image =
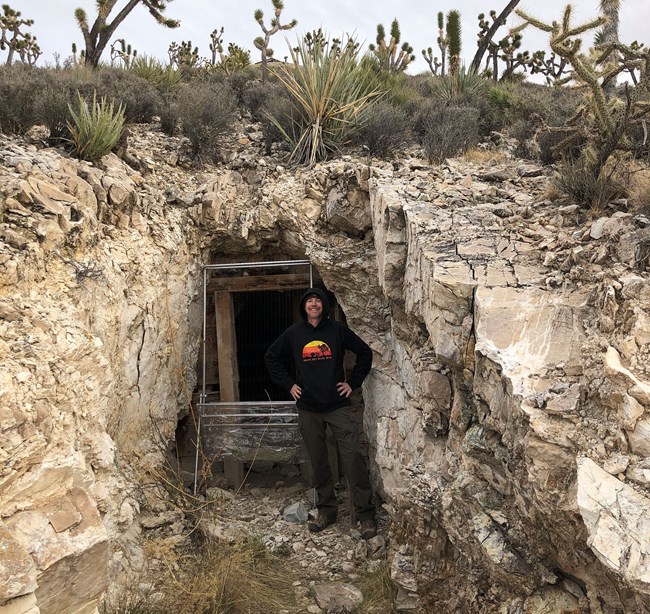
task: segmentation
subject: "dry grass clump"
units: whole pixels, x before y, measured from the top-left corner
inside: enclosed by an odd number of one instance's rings
[[[155,555],[162,570],[148,579],[151,585],[141,582],[121,592],[120,601],[104,608],[103,614],[176,614],[180,613],[213,614],[271,614],[295,608],[295,597],[292,586],[293,575],[286,562],[268,551],[259,540],[250,538],[234,544],[212,541],[208,541],[182,554],[163,548],[156,551]]]
[[[391,579],[389,562],[383,561],[375,572],[362,577],[359,582],[359,588],[364,596],[364,599],[358,610],[358,614],[395,614],[397,611],[395,601],[397,593],[397,588]]]
[[[646,167],[637,169],[632,175],[629,190],[629,194],[630,204],[635,212],[639,214],[650,215],[650,169]]]
[[[465,159],[469,162],[478,164],[495,163],[497,164],[505,162],[507,158],[506,152],[501,150],[490,150],[480,149],[476,147],[470,147],[464,154]]]

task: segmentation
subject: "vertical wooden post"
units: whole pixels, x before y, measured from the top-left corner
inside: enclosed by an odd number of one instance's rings
[[[239,402],[239,374],[237,356],[237,347],[235,329],[235,319],[231,292],[226,291],[217,291],[214,295],[216,318],[217,347],[220,397],[220,402]],[[226,479],[233,488],[239,489],[244,479],[244,464],[242,460],[236,458],[233,454],[224,455],[224,470]]]
[[[216,317],[216,324],[220,398],[221,402],[235,402],[239,400],[239,378],[238,371],[234,313],[231,293],[226,291],[219,291],[214,294]]]

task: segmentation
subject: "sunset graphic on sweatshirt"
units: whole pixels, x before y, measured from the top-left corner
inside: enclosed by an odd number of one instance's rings
[[[303,362],[318,360],[332,359],[332,353],[330,347],[322,341],[318,340],[314,340],[305,345],[302,351]]]

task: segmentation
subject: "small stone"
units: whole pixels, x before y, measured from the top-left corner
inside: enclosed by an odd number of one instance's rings
[[[290,505],[286,507],[282,513],[283,520],[287,522],[298,524],[303,524],[307,522],[308,517],[308,513],[306,508],[302,502],[298,502]]]

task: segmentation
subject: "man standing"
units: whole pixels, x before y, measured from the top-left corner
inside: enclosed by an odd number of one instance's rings
[[[358,424],[351,417],[349,396],[353,390],[359,388],[370,370],[372,363],[372,352],[367,344],[347,327],[329,318],[329,303],[325,292],[318,288],[309,288],[300,301],[301,320],[284,331],[268,349],[265,355],[265,362],[271,377],[276,384],[288,391],[296,402],[300,430],[312,466],[313,482],[317,495],[318,516],[307,524],[310,532],[318,532],[335,522],[337,514],[337,502],[326,442],[326,428],[329,424],[337,442],[344,473],[348,481],[361,526],[362,538],[367,539],[376,536],[375,511],[366,460],[360,449]],[[356,363],[347,381],[344,370],[344,354],[347,349],[356,354]],[[291,362],[295,366],[296,378],[289,372],[288,366]]]

